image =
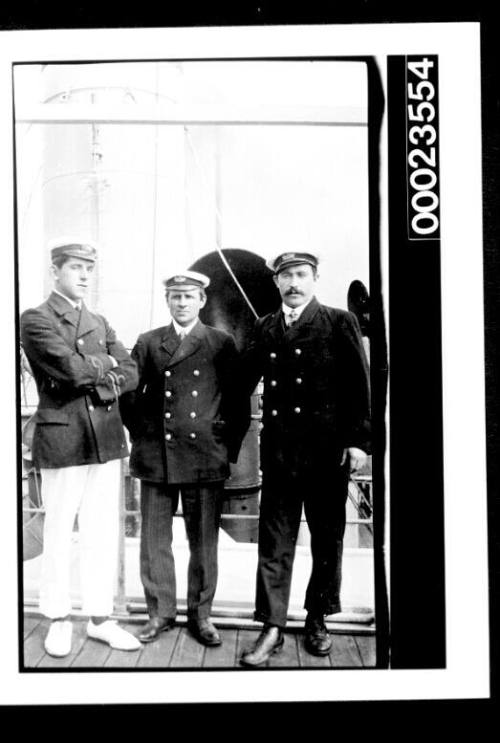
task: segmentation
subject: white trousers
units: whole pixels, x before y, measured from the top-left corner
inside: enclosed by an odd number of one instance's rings
[[[87,616],[106,616],[112,614],[118,551],[120,468],[121,459],[116,459],[106,463],[75,466],[53,469],[41,468],[42,488],[42,498],[45,508],[44,541],[42,558],[39,606],[42,613],[49,618],[63,617],[71,612],[70,584],[72,535],[75,518],[78,513],[79,546],[82,610]]]

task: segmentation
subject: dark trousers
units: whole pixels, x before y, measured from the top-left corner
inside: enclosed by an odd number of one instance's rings
[[[347,496],[348,478],[348,467],[336,468],[324,478],[302,476],[294,477],[283,473],[278,476],[267,476],[264,472],[260,509],[255,620],[282,627],[286,625],[296,544],[303,506],[311,537],[312,569],[306,592],[304,605],[307,611],[321,616],[335,613],[341,610],[340,594],[342,567],[343,540],[345,529],[345,505]]]
[[[176,618],[176,583],[174,557],[172,550],[172,522],[177,509],[180,491],[184,518],[190,553],[188,572],[187,614],[189,618],[206,619],[210,614],[217,583],[218,566],[217,559],[218,537],[222,502],[223,482],[166,486],[162,484],[141,481],[141,511],[142,519],[140,553],[140,571],[147,605],[150,616],[156,616]]]

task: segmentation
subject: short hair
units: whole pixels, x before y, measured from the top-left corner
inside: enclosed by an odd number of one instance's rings
[[[207,295],[205,289],[202,287],[198,287],[194,286],[189,289],[180,289],[176,287],[170,287],[166,288],[165,293],[165,297],[168,298],[169,293],[176,292],[181,291],[179,292],[198,290],[200,295],[200,299],[206,299]]]
[[[53,265],[59,269],[67,262],[73,258],[73,256],[67,255],[64,254],[52,259],[52,265]]]
[[[76,256],[63,254],[51,259],[53,260],[50,263],[59,269],[61,269],[63,265],[67,262],[71,260],[83,260],[88,263],[92,263],[92,265],[95,265],[95,262],[84,258],[79,258]]]

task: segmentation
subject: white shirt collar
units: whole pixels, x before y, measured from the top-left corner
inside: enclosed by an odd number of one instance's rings
[[[297,320],[301,315],[312,299],[312,296],[309,301],[297,307],[293,308],[289,306],[282,302],[282,310],[286,317],[294,310],[296,315]]]
[[[82,305],[81,302],[79,303],[72,300],[60,292],[55,289],[53,289],[54,293],[55,293],[64,299],[75,309],[76,309],[80,310]]]
[[[187,326],[183,326],[179,325],[172,317],[172,321],[174,329],[178,335],[182,332],[185,335],[189,334],[194,327],[197,323],[198,322],[198,318],[197,318],[191,323]]]

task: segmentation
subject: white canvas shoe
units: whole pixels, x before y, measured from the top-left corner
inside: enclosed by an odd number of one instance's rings
[[[107,620],[99,624],[94,624],[90,619],[87,626],[87,634],[90,638],[98,640],[108,644],[114,649],[131,651],[140,649],[142,646],[138,639],[129,632],[118,626],[117,622],[113,620]]]
[[[45,639],[44,646],[47,653],[52,656],[57,657],[63,657],[69,654],[71,650],[72,632],[72,623],[68,620],[56,620],[51,623],[48,633]]]

